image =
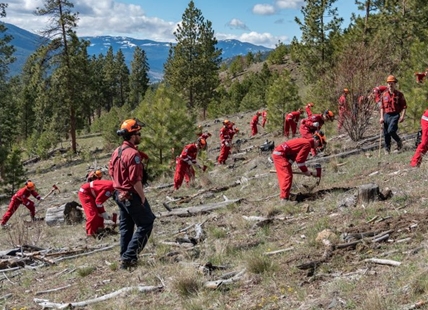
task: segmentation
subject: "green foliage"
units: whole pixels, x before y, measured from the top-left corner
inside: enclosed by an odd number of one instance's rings
[[[134,55],[131,64],[131,74],[129,78],[130,84],[130,96],[129,101],[132,109],[136,107],[143,99],[146,92],[149,86],[149,80],[148,73],[150,69],[148,62],[147,57],[144,50],[137,46],[134,51]]]
[[[291,78],[289,72],[285,69],[280,76],[274,81],[268,89],[266,97],[267,99],[267,104],[269,112],[269,120],[268,125],[270,129],[282,131],[284,118],[285,113],[298,109],[301,104],[301,101],[299,96],[297,87]]]
[[[204,119],[208,105],[215,96],[215,90],[220,83],[218,74],[221,60],[221,51],[216,48],[217,41],[210,21],[205,21],[201,11],[195,7],[194,2],[190,1],[188,6],[182,16],[182,23],[178,25],[178,29],[174,32],[177,42],[175,46],[171,46],[168,58],[164,66],[165,70],[164,80],[181,94],[190,109],[198,107],[202,107]]]
[[[112,108],[109,112],[105,113],[99,118],[95,120],[91,127],[91,131],[96,132],[100,132],[102,136],[106,142],[107,146],[113,146],[118,145],[122,142],[122,138],[117,135],[116,133],[120,128],[121,123],[126,119],[132,118],[130,111],[128,106],[125,106],[121,108]]]
[[[276,45],[276,46],[274,50],[270,52],[267,58],[268,63],[271,64],[284,64],[285,60],[285,56],[289,54],[289,49],[284,43],[280,42]]]
[[[171,89],[162,85],[155,91],[148,90],[145,98],[135,111],[135,116],[147,125],[142,131],[142,141],[140,148],[149,155],[152,171],[157,176],[166,169],[171,155],[171,148],[181,151],[184,145],[195,141],[193,115],[189,115],[184,100]]]
[[[1,185],[5,190],[7,194],[11,195],[26,181],[25,175],[25,171],[22,163],[21,152],[19,149],[13,149],[7,156],[5,160],[1,160],[2,178]],[[0,154],[5,155],[4,149],[0,150]]]

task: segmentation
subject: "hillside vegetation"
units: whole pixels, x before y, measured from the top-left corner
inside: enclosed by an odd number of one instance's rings
[[[408,163],[413,151],[413,136],[409,134],[403,152],[378,157],[377,125],[367,133],[367,144],[359,144],[360,149],[374,144],[371,150],[348,157],[333,156],[353,149],[357,146],[344,135],[329,135],[328,151],[307,163],[322,162],[323,176],[319,186],[315,186],[316,179],[295,175],[292,192],[298,201],[280,203],[276,177],[268,153],[262,155],[257,148],[267,140],[280,144],[284,139],[268,128],[250,139],[249,121],[253,112],[228,116],[242,130],[237,138],[243,142],[224,166],[214,166],[219,147],[218,132],[221,125],[210,119],[202,124],[212,135],[207,153],[199,158],[210,167],[206,173],[198,174],[195,182],[189,187],[184,186],[175,192],[171,192],[172,172],[147,186],[146,193],[157,218],[151,239],[141,255],[138,267],[130,272],[118,269],[119,261],[118,235],[108,235],[99,240],[85,238],[84,223],[73,226],[64,225],[49,227],[43,221],[31,223],[23,222],[29,219],[28,211],[22,206],[10,221],[12,228],[0,231],[0,249],[5,250],[27,245],[47,250],[46,258],[56,259],[55,252],[104,250],[84,256],[70,257],[51,264],[41,259],[28,258],[27,267],[3,272],[1,278],[2,296],[1,303],[5,309],[41,309],[41,305],[54,308],[83,305],[92,300],[86,309],[374,309],[409,309],[428,300],[428,286],[425,263],[427,258],[426,201],[423,188],[425,179],[426,163],[418,170],[410,170]],[[54,182],[62,192],[51,196],[38,207],[40,217],[48,209],[77,199],[77,191],[90,164],[106,165],[111,155],[108,149],[92,153],[102,140],[96,137],[79,139],[79,144],[92,154],[92,161],[78,156],[57,158],[28,165],[28,171],[42,195],[49,191]],[[360,186],[374,182],[383,191],[389,188],[393,194],[390,198],[365,204],[345,205],[343,201],[353,196]],[[180,209],[220,203],[225,199],[238,201],[205,213],[188,213],[185,217],[168,215]],[[374,258],[398,262],[399,267],[369,262]],[[199,224],[204,234],[195,244],[182,241],[196,236]],[[327,229],[332,231],[323,238],[338,247],[325,245],[317,234]],[[122,293],[104,301],[95,299],[124,289]],[[371,235],[388,233],[382,241],[372,242]],[[106,206],[109,213],[118,210],[111,200]],[[162,206],[165,201],[174,210],[170,213]],[[328,123],[326,129],[335,128],[336,123]],[[371,125],[378,123],[374,116]],[[239,274],[234,280],[224,281]],[[5,211],[6,201],[0,210]]]

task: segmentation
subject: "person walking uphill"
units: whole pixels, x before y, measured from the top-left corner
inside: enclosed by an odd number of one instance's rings
[[[422,162],[422,156],[425,155],[428,150],[428,110],[427,108],[422,116],[421,121],[421,128],[422,132],[421,141],[416,150],[412,158],[410,163],[412,167],[420,167],[420,166]]]
[[[292,164],[295,161],[302,172],[307,176],[317,177],[316,172],[309,171],[305,163],[311,149],[320,147],[323,144],[319,136],[310,139],[302,138],[297,138],[289,140],[276,147],[271,155],[274,162],[278,180],[278,184],[280,189],[280,200],[289,200],[293,177]]]
[[[257,127],[259,124],[259,118],[261,114],[262,113],[258,112],[252,117],[250,124],[251,128],[251,135],[254,136],[258,133],[258,129]]]
[[[7,223],[12,216],[16,211],[21,204],[22,204],[29,210],[32,221],[36,220],[35,215],[35,205],[33,201],[28,198],[31,196],[35,197],[39,201],[44,200],[38,193],[35,189],[35,184],[30,180],[28,180],[23,188],[19,189],[12,197],[9,205],[5,213],[2,218],[1,223],[0,222],[1,227],[5,227]]]
[[[262,122],[261,125],[264,129],[265,127],[265,125],[267,121],[267,109],[265,110],[261,113],[262,118]]]
[[[113,186],[115,190],[114,198],[120,210],[120,220],[119,225],[120,235],[120,253],[122,262],[120,266],[121,269],[127,269],[137,265],[138,259],[138,255],[144,248],[151,234],[155,218],[148,201],[145,196],[144,189],[142,181],[143,177],[143,170],[141,156],[136,146],[141,142],[141,129],[145,125],[136,119],[127,119],[122,124],[120,129],[116,133],[124,139],[123,144],[114,151],[109,162],[109,174],[113,181]],[[134,232],[134,225],[136,228]]]
[[[406,105],[406,100],[403,94],[399,91],[396,88],[397,79],[392,75],[387,76],[387,85],[388,89],[382,93],[381,98],[380,119],[380,123],[383,124],[383,129],[385,144],[385,153],[389,155],[391,148],[391,137],[397,142],[397,150],[401,150],[402,146],[402,142],[401,138],[397,135],[398,127],[398,123],[403,122],[407,106]]]
[[[223,126],[220,130],[220,142],[221,144],[220,153],[217,159],[218,164],[222,164],[224,165],[229,155],[232,144],[232,140],[234,135],[239,132],[238,128],[233,128],[234,124],[234,123],[226,119],[226,120],[223,121]]]
[[[110,217],[102,204],[113,195],[114,189],[112,180],[102,180],[102,172],[98,170],[97,171],[89,173],[87,179],[87,183],[83,184],[79,189],[78,196],[84,210],[86,218],[86,235],[96,238],[98,234],[102,232],[104,228],[104,220],[110,219]]]
[[[197,163],[197,159],[198,151],[206,148],[206,139],[198,139],[197,143],[192,143],[185,146],[182,151],[180,155],[176,160],[176,168],[174,176],[174,190],[178,190],[181,186],[184,178],[187,184],[195,177],[195,172],[192,166],[195,165],[201,169],[202,171],[206,171],[206,166],[201,166]]]

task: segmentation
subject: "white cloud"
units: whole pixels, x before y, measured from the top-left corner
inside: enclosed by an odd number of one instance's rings
[[[252,43],[252,44],[265,46],[271,48],[275,48],[275,46],[279,41],[285,43],[289,43],[289,38],[286,36],[274,36],[269,33],[265,33],[249,32],[239,35],[240,36],[229,34],[217,33],[215,34],[217,39],[220,40],[235,39],[244,42]]]
[[[253,7],[252,11],[254,14],[261,15],[272,15],[276,13],[275,7],[269,4],[257,4]]]
[[[275,3],[276,7],[277,7],[280,9],[292,9],[301,8],[304,4],[304,0],[276,0]]]
[[[249,30],[245,23],[238,19],[234,18],[226,24],[228,26],[233,29],[240,29]]]

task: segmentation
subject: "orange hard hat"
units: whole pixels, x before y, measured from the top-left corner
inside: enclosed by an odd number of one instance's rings
[[[318,146],[316,147],[322,151],[327,143],[326,138],[323,132],[322,131],[318,131],[313,135],[314,141],[318,141]]]
[[[135,119],[128,119],[123,122],[121,126],[121,131],[122,131],[126,134],[128,134],[140,131],[143,126],[144,128],[144,124],[137,119],[133,118]]]
[[[344,89],[343,91],[346,93],[349,93],[349,89],[345,88]]]
[[[325,117],[330,120],[333,120],[334,116],[334,113],[332,111],[328,110],[327,109],[324,113]]]
[[[98,180],[102,179],[103,174],[101,170],[95,170],[97,171],[92,171],[88,173],[86,177],[87,181],[88,182],[95,181],[93,180]]]
[[[230,121],[227,119],[226,118],[223,122],[223,125],[225,125],[229,124]]]
[[[387,82],[392,82],[396,83],[397,81],[396,77],[393,75],[389,75],[387,78],[386,82],[389,83]]]
[[[205,139],[201,138],[196,142],[198,142],[198,146],[203,149],[206,147],[207,143]]]
[[[30,180],[28,180],[25,184],[28,190],[34,190],[35,188],[35,184]]]

